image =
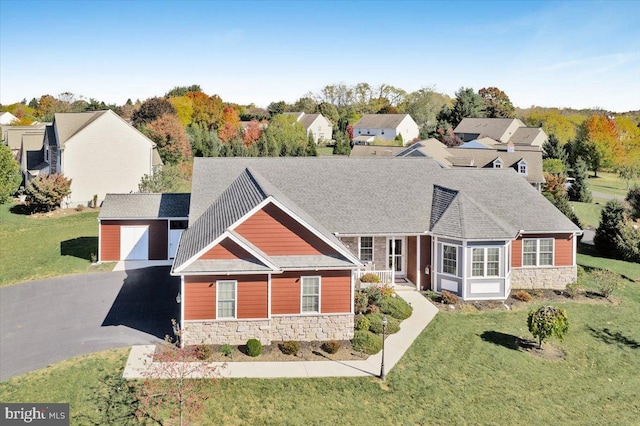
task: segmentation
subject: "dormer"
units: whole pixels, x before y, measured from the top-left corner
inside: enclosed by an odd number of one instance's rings
[[[503,167],[503,162],[501,158],[499,157],[493,161],[493,168],[496,169],[502,169]]]
[[[517,170],[519,174],[526,176],[528,175],[528,165],[526,161],[527,160],[521,159],[517,164]]]

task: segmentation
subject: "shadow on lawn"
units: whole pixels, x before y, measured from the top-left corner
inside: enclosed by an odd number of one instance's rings
[[[16,204],[11,207],[10,207],[9,211],[13,214],[22,215],[30,215],[34,213],[35,211],[35,207],[31,205],[23,204]]]
[[[518,350],[518,346],[517,342],[518,338],[516,336],[495,331],[485,331],[479,336],[483,341],[495,344],[510,349],[514,350]]]
[[[62,241],[60,244],[60,251],[62,256],[71,256],[95,262],[98,251],[98,237],[79,237],[70,240]],[[94,258],[92,260],[92,254]]]
[[[590,326],[587,326],[587,329],[591,332],[593,336],[607,344],[615,344],[621,347],[625,346],[634,349],[640,349],[640,342],[629,338],[625,336],[619,332],[615,332],[607,328],[604,328],[600,330],[594,328]]]

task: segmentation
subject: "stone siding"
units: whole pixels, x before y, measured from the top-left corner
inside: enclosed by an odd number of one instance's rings
[[[285,316],[276,316],[268,320],[197,321],[187,321],[183,326],[182,336],[184,344],[188,345],[203,344],[219,344],[242,345],[252,338],[257,338],[263,345],[269,345],[273,341],[295,340],[302,341],[349,340],[353,338],[354,330],[354,316],[350,314],[340,314],[338,315]]]
[[[565,289],[566,284],[577,281],[577,269],[574,265],[567,267],[530,268],[513,268],[511,274],[511,289],[550,289],[561,290]]]

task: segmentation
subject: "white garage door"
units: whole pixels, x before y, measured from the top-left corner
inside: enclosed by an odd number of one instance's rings
[[[185,229],[171,229],[169,233],[169,258],[171,259],[175,258],[175,255],[177,250],[180,237],[184,230]]]
[[[148,260],[149,246],[149,230],[148,226],[123,226],[121,229],[121,260]]]

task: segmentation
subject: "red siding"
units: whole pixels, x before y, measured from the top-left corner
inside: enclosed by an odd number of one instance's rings
[[[102,220],[100,223],[101,230],[100,251],[101,261],[116,261],[121,260],[120,251],[120,226],[149,226],[149,260],[167,260],[168,256],[168,225],[167,220]]]
[[[274,205],[269,204],[249,218],[234,230],[268,255],[302,255],[333,254],[337,253],[331,247]]]
[[[271,294],[272,314],[276,315],[281,314],[300,314],[300,295],[301,289],[300,280],[301,272],[287,272],[279,275],[272,275],[272,287]]]
[[[185,312],[185,320],[210,320],[215,318],[216,312],[216,280],[238,280],[237,291],[237,318],[268,318],[268,277],[260,275],[243,275],[241,276],[219,276],[185,277],[185,293],[183,301]]]
[[[535,238],[554,238],[554,266],[573,266],[573,234],[527,234],[520,237],[512,242],[512,267],[522,267],[522,239]]]
[[[351,312],[352,295],[351,294],[351,271],[323,271],[314,273],[309,272],[310,275],[321,275],[321,313],[347,313]]]
[[[251,259],[254,257],[233,241],[229,239],[225,239],[202,255],[199,259]]]

